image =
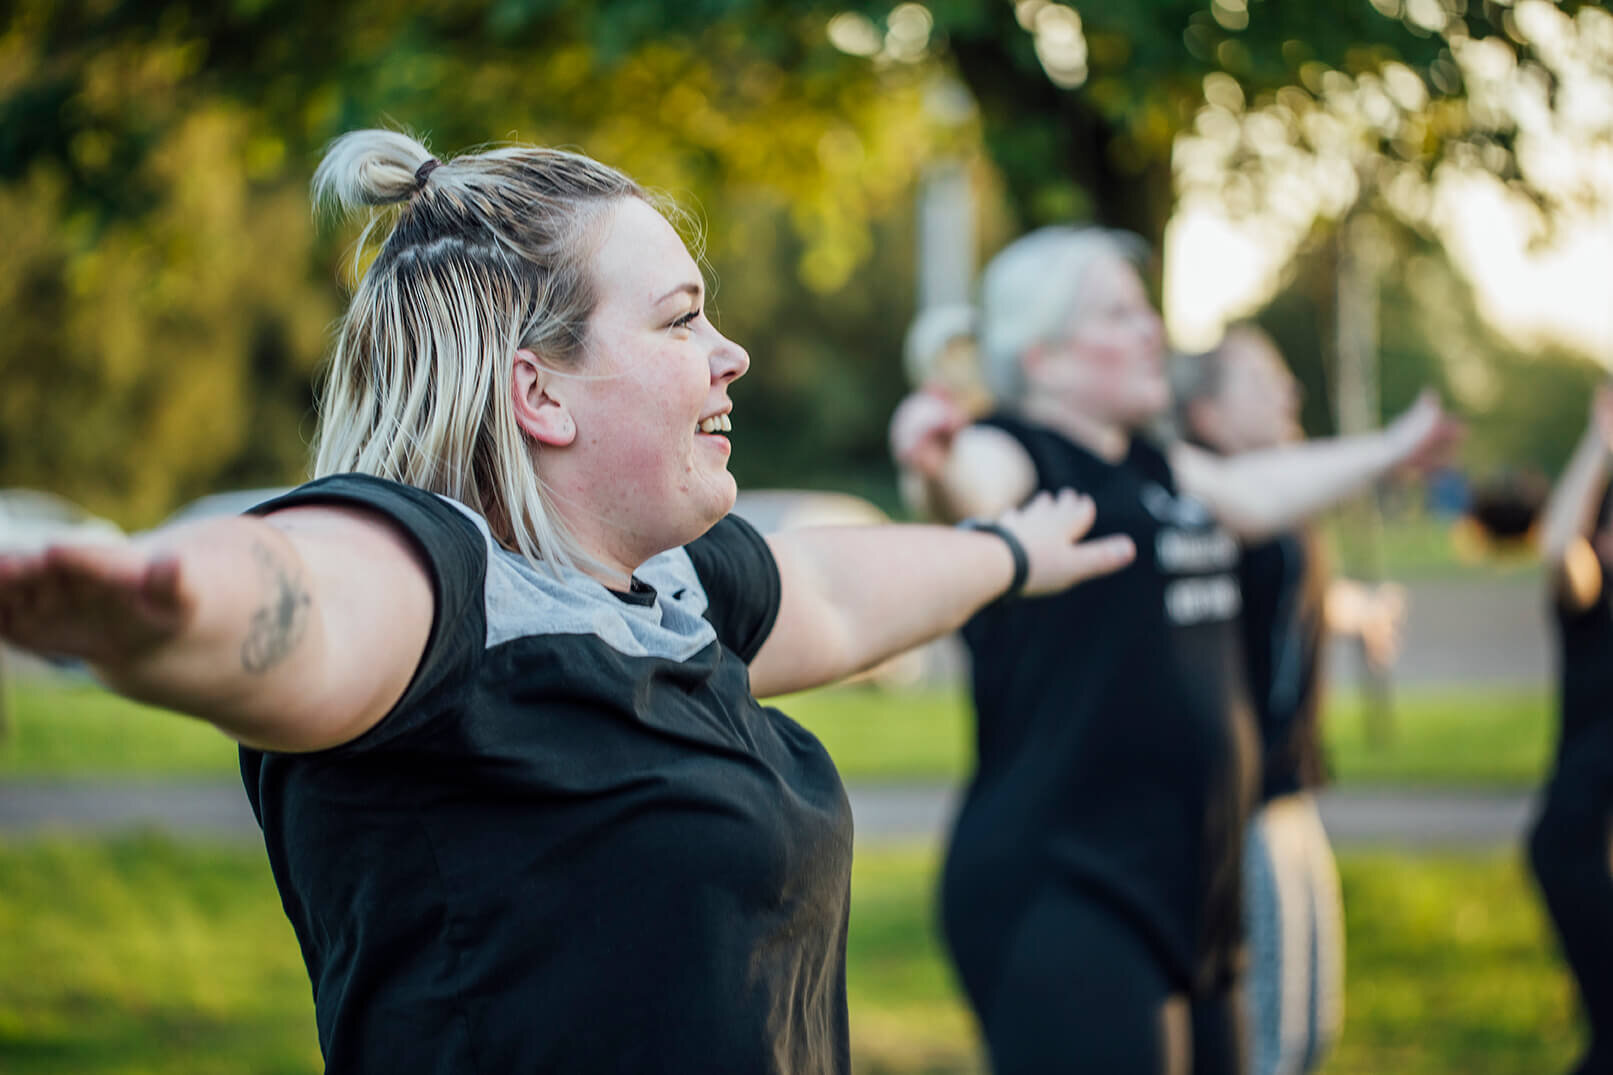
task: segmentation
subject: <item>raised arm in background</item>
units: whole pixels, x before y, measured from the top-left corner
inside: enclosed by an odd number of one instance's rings
[[[1369,434],[1321,439],[1230,457],[1219,456],[1182,442],[1172,445],[1169,461],[1182,489],[1206,503],[1225,527],[1242,537],[1256,540],[1282,531],[1351,494],[1395,468],[1438,456],[1460,432],[1431,393],[1427,393],[1387,428]],[[1023,501],[1035,487],[1034,466],[1022,447],[1011,438],[987,426],[960,426],[954,409],[938,398],[917,392],[902,403],[891,423],[892,452],[904,474],[903,488],[911,509],[945,520],[993,514]]]
[[[132,698],[203,718],[244,744],[273,751],[308,751],[347,742],[380,720],[405,690],[423,651],[432,621],[434,600],[427,570],[417,553],[391,526],[357,510],[301,506],[261,518],[216,519],[158,531],[112,545],[59,545],[28,554],[0,554],[0,638],[22,648],[83,659],[110,688]]]
[[[1559,598],[1574,608],[1587,608],[1600,594],[1603,579],[1599,558],[1590,540],[1597,526],[1597,510],[1609,479],[1609,455],[1613,448],[1613,386],[1602,385],[1594,395],[1586,428],[1574,453],[1546,503],[1541,533],[1541,554],[1551,572]]]
[[[1384,429],[1371,433],[1314,440],[1225,458],[1181,442],[1173,446],[1170,457],[1174,473],[1183,490],[1206,503],[1224,526],[1245,539],[1260,539],[1288,529],[1321,510],[1353,494],[1394,469],[1436,458],[1459,436],[1460,428],[1444,414],[1437,396],[1425,391],[1415,404]]]

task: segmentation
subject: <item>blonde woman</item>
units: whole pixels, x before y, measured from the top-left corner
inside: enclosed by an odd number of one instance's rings
[[[943,926],[963,983],[980,1019],[996,1075],[1074,1070],[1108,1075],[1241,1072],[1233,990],[1238,967],[1240,842],[1254,792],[1254,733],[1238,658],[1238,538],[1277,533],[1396,465],[1442,444],[1449,431],[1436,401],[1427,398],[1384,432],[1224,460],[1185,444],[1158,446],[1141,434],[1169,408],[1162,326],[1134,264],[1136,240],[1098,229],[1047,228],[1017,240],[993,259],[982,280],[981,352],[998,410],[978,423],[930,392],[910,396],[892,418],[891,444],[925,507],[943,517],[988,516],[1052,488],[1079,487],[1096,501],[1095,532],[1132,540],[1136,564],[1068,593],[986,609],[966,626],[977,718],[977,766],[954,829],[942,880]]]
[[[810,733],[754,699],[832,681],[948,629],[1007,592],[1047,593],[1124,564],[1131,552],[1124,538],[1079,545],[1093,506],[1071,492],[1039,499],[977,532],[918,527],[792,531],[767,540],[732,516],[730,388],[750,359],[705,316],[702,274],[667,218],[633,180],[586,157],[523,145],[439,160],[403,134],[361,130],[337,140],[314,177],[316,199],[341,208],[396,205],[341,324],[322,404],[314,481],[241,517],[153,533],[121,545],[0,557],[0,638],[31,649],[82,656],[118,691],[208,720],[240,741],[245,784],[312,981],[320,1043],[330,1072],[844,1072],[849,1069],[844,964],[852,818],[834,766]]]

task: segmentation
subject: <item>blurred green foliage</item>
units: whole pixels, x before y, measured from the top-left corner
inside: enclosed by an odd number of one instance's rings
[[[918,9],[885,1],[623,0],[443,0],[426,6],[383,0],[317,5],[298,0],[17,0],[0,35],[0,312],[0,484],[53,488],[128,526],[146,525],[205,491],[296,481],[313,421],[311,387],[330,324],[341,308],[338,263],[353,230],[316,234],[303,192],[322,145],[347,128],[390,123],[429,133],[440,153],[505,137],[579,147],[680,198],[708,222],[717,317],[758,359],[738,389],[735,470],[744,484],[841,486],[893,501],[883,425],[902,385],[895,354],[913,305],[913,188],[926,163],[940,153],[969,162],[987,195],[981,241],[987,250],[1024,226],[1086,216],[1158,240],[1172,208],[1171,146],[1206,105],[1206,76],[1232,81],[1249,108],[1316,97],[1328,71],[1349,78],[1401,62],[1433,95],[1424,135],[1375,147],[1425,171],[1451,146],[1480,143],[1501,174],[1517,179],[1506,124],[1465,114],[1450,42],[1461,36],[1490,38],[1525,66],[1539,61],[1503,3],[1437,4],[1443,29],[1424,26],[1430,6],[1385,0],[1292,4],[1164,0],[1083,7],[1084,78],[1077,89],[1055,86],[1038,42],[1043,0],[934,0],[919,37],[893,49],[898,24]],[[831,46],[825,27],[835,15],[861,17],[877,53],[858,57]],[[1407,335],[1395,370],[1421,370],[1430,346]],[[937,104],[947,76],[962,80],[975,105]],[[1555,395],[1516,417],[1532,430]]]
[[[879,71],[823,45],[821,20],[768,15],[764,31],[734,20],[672,34],[679,15],[666,5],[599,6],[577,3],[411,5],[379,1],[326,7],[284,3],[20,3],[0,43],[0,225],[10,240],[0,252],[0,381],[0,482],[57,490],[127,525],[151,524],[181,502],[214,489],[296,481],[313,421],[311,382],[341,300],[336,270],[353,229],[317,236],[303,191],[322,144],[346,128],[407,122],[444,154],[497,137],[577,146],[670,193],[707,221],[717,317],[760,359],[739,406],[736,469],[745,481],[768,483],[882,467],[889,486],[882,420],[902,388],[895,356],[911,302],[911,187],[937,133],[921,119],[921,71]]]
[[[1529,351],[1506,341],[1487,325],[1474,291],[1442,247],[1412,229],[1386,222],[1387,258],[1397,267],[1381,283],[1379,319],[1380,420],[1388,420],[1410,404],[1425,385],[1439,390],[1453,411],[1469,420],[1469,435],[1462,451],[1462,463],[1480,478],[1504,468],[1532,468],[1554,475],[1566,461],[1583,433],[1593,388],[1608,375],[1604,366],[1559,346]],[[1308,435],[1323,436],[1336,432],[1333,380],[1337,357],[1329,327],[1334,320],[1337,279],[1330,235],[1318,234],[1292,263],[1286,284],[1254,319],[1271,334],[1304,388],[1302,423]]]

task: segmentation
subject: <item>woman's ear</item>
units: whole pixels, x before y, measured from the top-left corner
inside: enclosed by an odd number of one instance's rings
[[[1026,386],[1041,386],[1045,382],[1050,349],[1045,342],[1037,341],[1024,349],[1019,357],[1020,373]]]
[[[541,444],[552,447],[566,447],[574,441],[577,433],[575,422],[563,398],[563,393],[552,371],[542,363],[534,352],[528,349],[520,349],[515,354],[510,389],[516,422],[526,434]]]

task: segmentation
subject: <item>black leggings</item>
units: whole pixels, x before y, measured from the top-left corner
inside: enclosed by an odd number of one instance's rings
[[[1590,1025],[1590,1046],[1574,1072],[1578,1075],[1613,1073],[1613,869],[1610,865],[1610,827],[1613,823],[1613,751],[1582,751],[1565,754],[1546,792],[1543,808],[1528,838],[1530,862],[1579,990]]]
[[[1023,917],[1009,944],[989,1007],[981,1016],[994,1075],[1043,1075],[1060,1072],[1133,1075],[1241,1075],[1238,1026],[1231,990],[1189,1000],[1173,990],[1157,959],[1133,927],[1106,907],[1080,895],[1049,886]]]

